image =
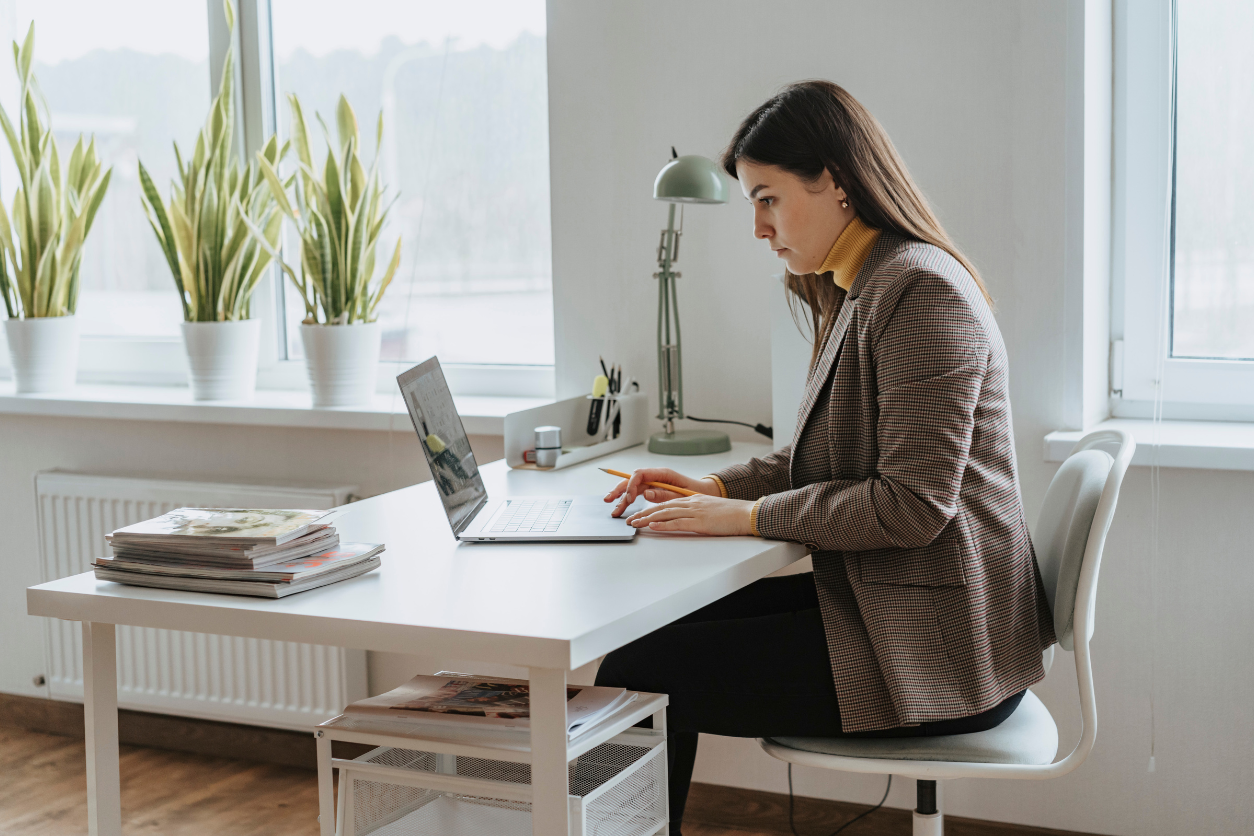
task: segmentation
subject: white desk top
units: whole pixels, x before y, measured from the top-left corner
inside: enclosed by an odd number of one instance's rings
[[[640,532],[632,543],[460,544],[454,539],[432,481],[358,502],[336,523],[345,541],[386,542],[382,568],[364,576],[278,600],[152,589],[102,582],[89,572],[28,588],[28,612],[34,615],[386,651],[440,655],[533,667],[574,669],[805,556],[803,545],[749,537],[713,538]],[[766,445],[738,444],[727,454],[687,457],[655,457],[639,446],[561,471],[510,470],[501,460],[480,468],[490,496],[603,493],[615,484],[598,466],[624,470],[659,463],[698,477],[728,464],[768,452]]]

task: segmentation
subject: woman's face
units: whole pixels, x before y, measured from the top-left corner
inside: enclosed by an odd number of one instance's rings
[[[776,166],[757,164],[741,159],[736,165],[738,179],[745,197],[754,205],[754,236],[765,240],[793,274],[802,275],[814,272],[821,266],[839,236],[856,215],[854,207],[841,207],[841,200],[847,200],[845,190],[836,186],[829,172],[825,170],[817,181],[810,183]]]

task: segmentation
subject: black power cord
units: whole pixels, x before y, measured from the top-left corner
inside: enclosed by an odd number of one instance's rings
[[[879,809],[884,805],[891,788],[893,775],[889,774],[884,795],[878,803],[842,825],[829,835],[836,836],[856,822]],[[788,763],[789,805],[789,820],[790,830],[793,836],[801,836],[797,832],[794,822],[794,798],[792,774],[792,764]]]
[[[773,428],[760,423],[755,425],[744,422],[731,420],[713,419],[698,418],[687,414],[685,418],[689,420],[707,423],[716,423],[733,424],[747,427],[768,438],[773,439]]]

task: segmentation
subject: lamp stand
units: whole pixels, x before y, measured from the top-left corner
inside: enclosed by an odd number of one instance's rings
[[[660,271],[654,274],[659,283],[658,325],[657,330],[659,397],[659,417],[664,423],[663,431],[652,435],[649,440],[648,451],[655,453],[673,455],[700,455],[725,452],[731,449],[730,437],[725,433],[712,430],[675,430],[675,420],[684,418],[682,383],[682,351],[677,299],[677,280],[682,274],[671,270],[678,257],[678,245],[682,230],[682,214],[680,231],[675,229],[675,202],[669,205],[667,229],[662,231],[657,254]]]

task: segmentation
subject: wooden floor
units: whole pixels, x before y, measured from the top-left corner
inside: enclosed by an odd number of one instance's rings
[[[125,833],[170,836],[253,836],[317,836],[316,773],[305,769],[223,759],[185,753],[125,746],[121,748],[122,800]],[[0,834],[7,836],[80,836],[87,833],[85,750],[82,740],[0,726]]]
[[[209,757],[202,755],[122,745],[121,754],[123,826],[126,836],[149,834],[164,836],[314,836],[318,833],[316,773],[306,769]],[[7,836],[80,836],[87,833],[85,752],[82,740],[0,726],[0,834]],[[694,825],[685,829],[685,836],[752,836],[747,831]]]
[[[126,836],[205,836],[317,836],[316,771],[306,768],[130,745],[121,746],[123,828]],[[81,738],[0,726],[0,835],[5,836],[81,836],[87,833],[85,748]],[[683,836],[787,836],[786,796],[694,783]],[[825,836],[865,808],[855,805],[812,799],[797,799],[797,832],[803,836]],[[952,836],[1084,836],[1040,829],[947,817],[946,830]],[[883,808],[845,831],[850,836],[904,836],[912,831],[909,811]]]

